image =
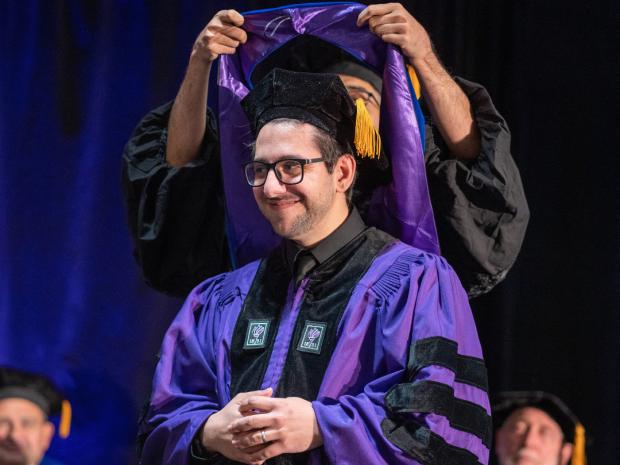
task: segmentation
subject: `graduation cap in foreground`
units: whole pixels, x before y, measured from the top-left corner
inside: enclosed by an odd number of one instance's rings
[[[559,426],[563,433],[565,441],[574,444],[571,465],[586,465],[585,448],[585,429],[576,416],[562,400],[555,395],[542,391],[505,391],[495,395],[493,409],[493,417],[496,424],[499,428],[513,412],[521,408],[530,407],[540,409],[549,415]]]
[[[344,150],[362,157],[379,157],[381,148],[379,136],[372,123],[363,103],[354,105],[344,85],[338,76],[334,74],[296,72],[276,68],[267,74],[252,90],[241,103],[250,123],[253,134],[257,136],[261,128],[272,120],[280,118],[290,118],[314,125],[326,132],[340,143]]]
[[[60,437],[64,438],[68,437],[70,431],[71,415],[71,408],[70,404],[56,386],[48,379],[41,375],[7,367],[0,367],[0,400],[10,398],[19,398],[27,400],[38,406],[44,413],[48,417],[60,415],[60,419],[58,432]]]

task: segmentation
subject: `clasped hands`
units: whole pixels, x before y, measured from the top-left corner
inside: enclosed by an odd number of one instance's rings
[[[296,453],[306,451],[322,445],[322,438],[311,402],[296,397],[274,398],[272,388],[263,390],[237,394],[223,409],[210,416],[202,431],[202,444],[208,450],[219,453],[233,460],[253,465],[261,465],[268,459],[286,453]]]

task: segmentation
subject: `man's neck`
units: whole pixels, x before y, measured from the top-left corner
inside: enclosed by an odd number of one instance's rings
[[[327,261],[367,228],[357,210],[354,207],[344,222],[330,234],[310,249],[300,247],[299,245],[289,240],[285,241],[284,247],[285,259],[289,268],[297,283],[314,267]],[[303,255],[305,264],[301,267],[300,260]]]

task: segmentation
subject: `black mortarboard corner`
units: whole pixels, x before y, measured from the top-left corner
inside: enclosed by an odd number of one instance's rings
[[[8,367],[0,367],[0,399],[15,398],[25,399],[37,405],[48,417],[60,415],[59,430],[59,436],[65,438],[69,435],[71,418],[71,406],[60,391],[50,380],[43,376],[38,374],[23,371]]]
[[[499,428],[504,422],[515,410],[526,407],[533,407],[542,410],[557,422],[564,435],[564,440],[574,444],[571,465],[586,465],[585,450],[585,429],[576,416],[562,400],[555,395],[542,391],[503,391],[494,396],[493,413],[495,423]]]

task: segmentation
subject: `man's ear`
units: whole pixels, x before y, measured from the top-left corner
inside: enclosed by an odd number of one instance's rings
[[[562,447],[560,453],[560,464],[563,465],[567,465],[569,461],[571,458],[573,450],[573,444],[569,443],[565,443]]]
[[[43,426],[41,438],[42,445],[45,452],[49,448],[55,431],[55,427],[53,423],[47,420]]]
[[[346,153],[340,156],[338,159],[334,168],[334,173],[336,178],[337,188],[337,192],[346,192],[353,183],[355,178],[356,166],[356,161],[354,155]]]
[[[494,444],[495,452],[497,456],[503,455],[506,447],[506,436],[503,426],[496,430],[495,435],[495,440]]]

